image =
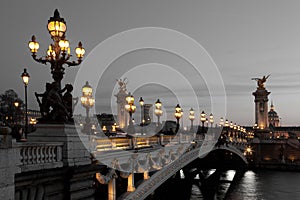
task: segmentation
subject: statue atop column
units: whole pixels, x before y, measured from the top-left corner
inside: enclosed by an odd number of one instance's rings
[[[118,81],[119,87],[120,92],[121,90],[123,91],[127,91],[126,85],[128,84],[128,79],[125,77],[122,81],[121,77],[120,79],[116,79],[117,83]]]
[[[119,86],[119,90],[117,94],[115,94],[115,97],[117,97],[117,103],[118,121],[119,127],[122,129],[126,127],[127,127],[128,117],[129,117],[125,110],[125,106],[127,102],[126,103],[126,98],[128,94],[127,89],[126,87],[128,83],[128,79],[126,78],[120,79],[116,79],[116,80]]]
[[[270,75],[266,76],[261,77],[263,78],[254,78],[250,79],[253,80],[257,81],[257,87],[256,91],[252,93],[255,98],[254,100],[255,106],[255,122],[261,131],[262,130],[266,130],[268,127],[269,126],[268,121],[268,96],[270,93],[270,92],[266,90],[264,83],[266,82]]]
[[[270,75],[266,76],[261,77],[263,78],[254,78],[250,79],[253,80],[257,81],[257,87],[258,85],[257,89],[265,89],[264,84],[267,80]]]

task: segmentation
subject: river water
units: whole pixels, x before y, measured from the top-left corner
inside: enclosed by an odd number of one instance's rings
[[[256,171],[246,171],[241,180],[235,184],[233,188],[228,194],[225,199],[225,195],[228,190],[230,183],[222,183],[219,187],[218,192],[215,199],[218,200],[224,199],[231,200],[300,200],[300,172],[289,172],[266,170],[260,170]],[[196,186],[193,186],[192,191],[192,195],[191,200],[199,200],[203,199],[203,198],[199,190]],[[227,180],[232,180],[235,171],[231,170],[225,173],[221,178]]]

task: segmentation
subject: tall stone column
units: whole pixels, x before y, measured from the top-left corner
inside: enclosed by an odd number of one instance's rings
[[[128,95],[128,93],[126,88],[127,82],[128,84],[127,78],[122,79],[117,79],[117,81],[120,87],[119,86],[119,91],[115,96],[117,99],[117,106],[118,122],[119,126],[121,129],[125,129],[127,127],[129,120],[129,114],[126,112],[125,107],[126,103],[127,105],[126,98]]]
[[[256,91],[252,93],[255,98],[254,100],[255,104],[255,121],[260,129],[266,129],[268,126],[268,96],[270,93],[265,89],[264,84],[269,76],[265,77],[265,75],[262,79],[258,78],[252,79],[257,81],[258,86]]]
[[[254,95],[255,99],[254,98],[255,106],[255,121],[260,129],[264,129],[268,127],[268,95],[271,93],[264,89],[257,89],[256,91],[252,93]]]
[[[134,173],[131,173],[128,178],[128,183],[127,190],[128,192],[132,192],[135,191],[134,180]]]
[[[109,181],[108,186],[108,200],[116,200],[116,180],[117,179],[113,178]]]

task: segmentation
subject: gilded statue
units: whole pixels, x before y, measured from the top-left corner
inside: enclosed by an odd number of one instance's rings
[[[121,77],[120,79],[116,79],[117,83],[118,81],[119,86],[119,90],[123,90],[126,91],[127,89],[126,90],[126,86],[128,83],[128,79],[126,78],[125,77],[122,81]]]
[[[250,79],[253,80],[257,81],[258,90],[259,89],[265,89],[264,84],[266,82],[270,75],[266,76],[261,77],[263,78],[254,78]]]

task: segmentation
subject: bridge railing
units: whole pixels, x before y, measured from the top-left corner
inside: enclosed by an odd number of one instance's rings
[[[19,157],[20,163],[19,167],[21,168],[21,172],[32,171],[37,170],[54,168],[61,167],[63,166],[62,155],[62,153],[63,143],[43,143],[40,142],[36,143],[18,143],[17,145],[19,152]]]
[[[94,138],[94,141],[96,141],[96,147],[97,151],[109,151],[113,150],[141,148],[152,147],[158,145],[173,145],[185,143],[189,143],[195,139],[193,135],[182,134],[178,134],[176,135],[163,135],[157,136],[143,137],[121,138]]]

